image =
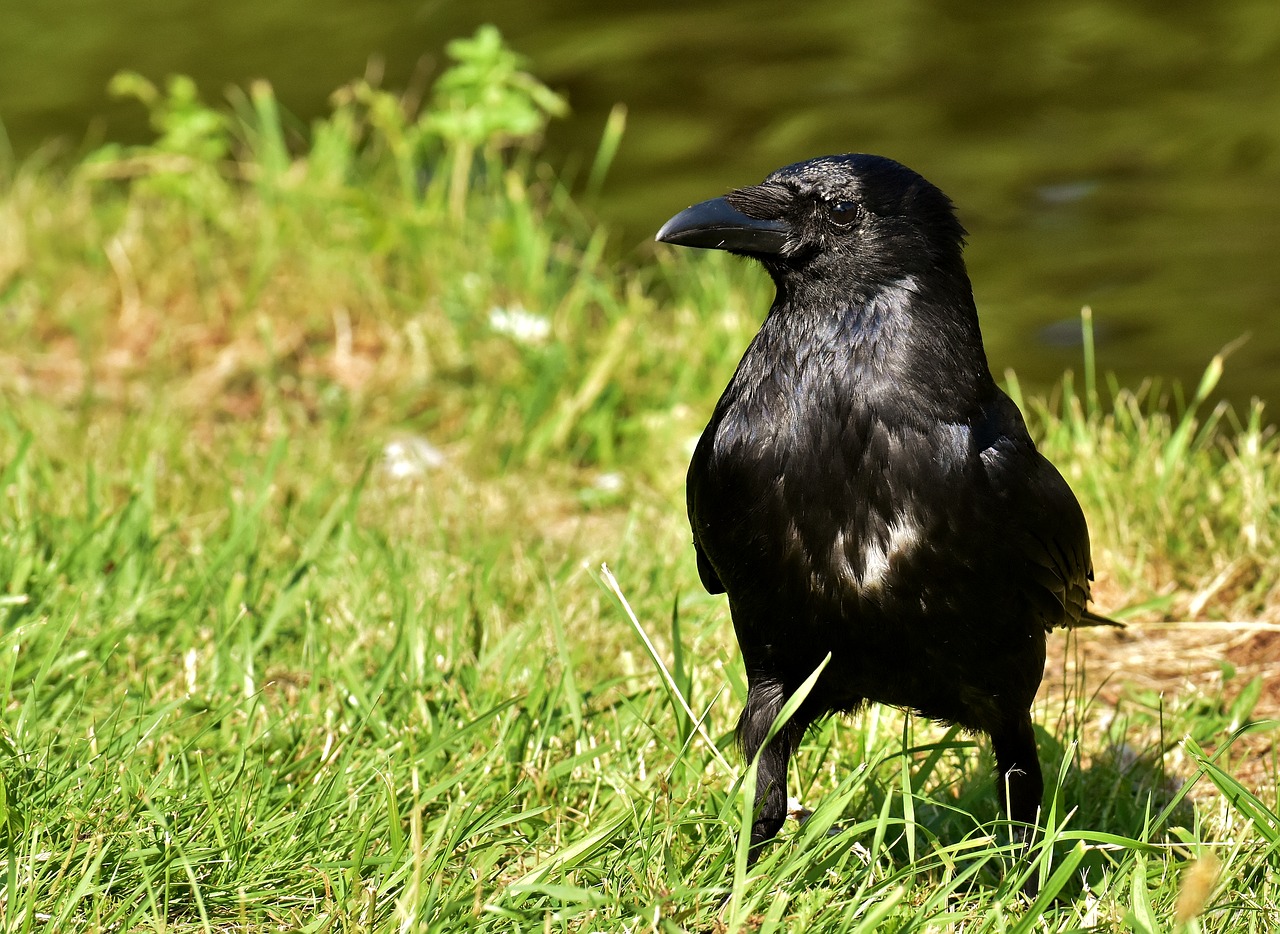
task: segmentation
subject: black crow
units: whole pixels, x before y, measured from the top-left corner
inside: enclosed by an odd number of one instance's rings
[[[965,233],[947,196],[917,173],[885,157],[853,153],[804,161],[775,171],[764,182],[685,209],[661,227],[658,241],[743,254],[761,262],[776,284],[776,299],[726,388],[696,448],[688,473],[687,500],[700,579],[710,593],[726,593],[750,684],[737,735],[748,762],[760,752],[751,858],[785,821],[787,762],[808,725],[826,714],[878,701],[991,736],[1002,802],[1012,821],[1035,824],[1043,789],[1030,709],[1044,670],[1046,633],[1056,627],[1111,622],[1086,610],[1092,576],[1088,533],[1081,509],[1063,477],[1036,449],[1018,409],[990,375],[962,251]],[[786,700],[830,654],[830,661],[797,713],[761,752],[767,732]]]

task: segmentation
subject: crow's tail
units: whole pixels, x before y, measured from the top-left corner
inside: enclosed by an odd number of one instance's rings
[[[1079,620],[1069,624],[1067,628],[1071,629],[1098,626],[1107,626],[1117,628],[1125,628],[1125,624],[1085,609],[1082,612]]]

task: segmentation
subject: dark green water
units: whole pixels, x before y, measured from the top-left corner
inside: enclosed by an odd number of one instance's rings
[[[1235,401],[1280,396],[1280,64],[1280,4],[1273,0],[1226,2],[1051,2],[1016,6],[970,2],[811,2],[788,14],[770,2],[647,2],[614,7],[578,2],[421,3],[392,0],[225,1],[125,0],[109,5],[78,0],[10,0],[0,5],[0,117],[19,155],[54,136],[69,141],[70,149],[143,132],[139,111],[106,100],[110,75],[127,67],[157,79],[175,71],[193,75],[211,100],[227,85],[265,76],[301,118],[324,111],[329,92],[364,70],[371,55],[383,61],[388,87],[424,81],[439,67],[443,42],[493,21],[539,76],[569,97],[575,113],[549,137],[554,162],[581,165],[591,157],[609,108],[618,101],[629,106],[629,126],[598,212],[618,229],[619,252],[641,262],[652,230],[683,205],[756,180],[778,165],[826,152],[867,151],[893,156],[922,172],[952,195],[971,234],[968,256],[995,370],[1014,365],[1025,378],[1045,381],[1079,360],[1075,320],[1081,304],[1091,304],[1100,329],[1100,362],[1133,386],[1144,374],[1195,382],[1212,353],[1244,333],[1252,336],[1229,360],[1221,390]]]

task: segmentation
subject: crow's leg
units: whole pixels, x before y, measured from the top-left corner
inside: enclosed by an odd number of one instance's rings
[[[1031,843],[1035,836],[1043,790],[1043,783],[1030,712],[1014,718],[998,731],[991,734],[997,765],[997,777],[1001,799],[1008,817],[1019,825],[1013,828],[1013,838],[1018,842],[1022,857],[1026,857]],[[1028,875],[1022,887],[1023,895],[1033,900],[1038,892],[1038,877],[1033,873]]]
[[[1000,797],[1007,815],[1013,821],[1032,826],[1036,825],[1043,792],[1043,783],[1031,717],[1029,711],[1013,719],[1000,729],[990,734],[997,763],[997,776]],[[1028,839],[1020,829],[1018,836]]]
[[[782,685],[770,678],[749,678],[748,699],[738,725],[738,739],[748,764],[760,752],[755,793],[755,815],[750,836],[750,863],[758,858],[763,844],[775,836],[785,821],[787,806],[786,784],[789,759],[796,742],[803,734],[808,721],[799,719],[803,711],[798,711],[791,721],[784,725],[761,752],[761,747],[774,720],[784,705],[787,695]]]

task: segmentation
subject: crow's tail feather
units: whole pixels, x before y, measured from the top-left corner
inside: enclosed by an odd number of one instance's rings
[[[1098,626],[1107,626],[1115,628],[1125,628],[1125,624],[1085,609],[1082,612],[1079,620],[1069,624],[1067,628],[1071,629]]]

